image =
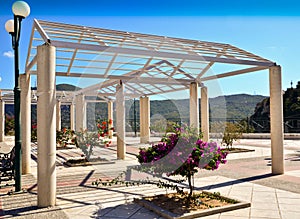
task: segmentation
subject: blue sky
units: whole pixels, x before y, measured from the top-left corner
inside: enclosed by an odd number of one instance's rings
[[[53,0],[49,1],[42,1],[28,0],[31,10],[31,15],[22,22],[20,57],[20,71],[23,73],[33,18],[52,21],[100,27],[105,28],[154,34],[217,42],[228,43],[273,61],[282,66],[283,82],[283,90],[290,86],[291,81],[295,84],[299,80],[300,68],[299,54],[300,48],[300,2],[289,0],[284,1],[256,0],[249,1],[235,0],[220,1],[214,0],[210,1],[194,0],[177,1],[161,0],[142,0],[138,1],[128,0],[102,0],[84,1],[80,0],[66,1]],[[13,88],[14,84],[13,71],[13,61],[11,43],[11,38],[6,32],[4,26],[6,21],[12,18],[11,6],[14,1],[0,0],[0,39],[0,78],[0,88]],[[268,72],[264,71],[219,80],[215,83],[215,89],[226,95],[241,93],[269,95]],[[217,95],[212,88],[209,93],[213,96]]]

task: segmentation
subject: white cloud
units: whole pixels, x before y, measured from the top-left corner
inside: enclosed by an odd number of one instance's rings
[[[9,58],[13,58],[14,56],[13,52],[11,51],[6,51],[8,52],[4,52],[3,55],[4,56]]]

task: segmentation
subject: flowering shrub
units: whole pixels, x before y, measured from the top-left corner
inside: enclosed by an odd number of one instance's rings
[[[99,140],[98,133],[94,132],[88,132],[88,130],[84,130],[80,132],[76,132],[75,145],[82,150],[86,158],[86,159],[90,159],[90,158],[93,153],[93,147],[98,146],[100,146],[101,142]]]
[[[102,121],[102,123],[99,119],[97,122],[98,136],[100,140],[101,138],[102,143],[107,147],[111,144],[111,140],[109,138],[109,133],[110,129],[112,131],[115,129],[112,127],[113,121],[111,119],[107,121]]]
[[[80,132],[76,132],[75,145],[81,149],[87,159],[91,159],[90,158],[93,153],[93,147],[97,146],[101,146],[104,145],[105,147],[109,147],[112,142],[109,138],[109,130],[113,130],[112,126],[110,129],[110,127],[112,124],[112,120],[108,120],[110,121],[101,121],[103,122],[98,121],[97,126],[97,132],[89,132],[87,129]]]
[[[192,195],[193,188],[191,180],[193,175],[200,169],[213,170],[218,169],[220,164],[225,164],[227,153],[220,149],[216,142],[205,142],[201,140],[194,130],[188,127],[176,128],[174,133],[169,135],[162,139],[162,141],[155,145],[146,149],[141,148],[137,157],[140,164],[142,163],[141,170],[149,172],[156,175],[160,175],[164,173],[168,175],[180,175],[188,180],[190,192],[189,196]]]
[[[65,147],[68,145],[66,144],[75,143],[75,132],[73,130],[65,128],[63,128],[63,129],[59,131],[58,129],[56,132],[56,139],[57,145],[64,147]]]
[[[33,121],[32,123],[31,130],[31,142],[36,142],[37,140],[37,126],[36,122]]]

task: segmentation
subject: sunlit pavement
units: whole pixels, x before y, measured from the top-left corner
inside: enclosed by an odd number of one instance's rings
[[[152,194],[165,193],[165,190],[149,185],[134,187],[115,186],[111,187],[96,187],[91,184],[98,178],[109,179],[116,177],[120,172],[124,171],[129,167],[138,164],[134,154],[138,152],[139,147],[148,146],[138,144],[140,138],[128,137],[126,140],[128,153],[125,160],[116,160],[116,146],[108,148],[97,148],[95,153],[112,162],[111,163],[84,167],[64,167],[63,162],[69,157],[77,153],[80,157],[80,153],[77,149],[57,151],[57,207],[37,209],[36,160],[36,145],[32,145],[32,174],[26,175],[22,177],[23,188],[29,189],[29,193],[18,194],[10,196],[6,193],[14,187],[7,187],[0,189],[1,218],[94,218],[160,218],[158,215],[132,202],[133,198]],[[237,219],[242,218],[261,219],[266,218],[270,219],[275,218],[300,218],[300,162],[300,140],[285,140],[284,144],[285,150],[285,175],[271,175],[270,140],[266,139],[243,139],[236,143],[234,147],[242,147],[255,150],[251,152],[228,154],[228,163],[222,166],[216,171],[201,171],[195,175],[195,185],[197,189],[217,191],[223,195],[250,202],[252,207],[209,216],[201,218],[224,219],[228,218]],[[127,178],[141,179],[146,176],[132,171]],[[7,150],[12,146],[10,138],[4,144],[0,144],[0,150]],[[158,142],[159,138],[154,138],[150,140]]]

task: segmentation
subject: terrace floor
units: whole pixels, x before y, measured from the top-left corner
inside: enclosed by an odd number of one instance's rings
[[[132,202],[134,197],[161,193],[165,193],[165,189],[160,189],[155,186],[148,185],[125,187],[126,186],[96,187],[91,184],[98,178],[105,179],[111,179],[130,167],[138,164],[135,154],[137,154],[139,147],[148,146],[139,144],[139,138],[126,137],[126,148],[127,152],[125,160],[118,160],[116,156],[116,145],[108,148],[97,148],[95,153],[111,162],[89,166],[67,167],[62,163],[69,158],[82,155],[77,149],[57,150],[57,206],[50,208],[37,208],[37,180],[36,145],[32,143],[32,174],[22,175],[22,187],[29,192],[11,195],[6,194],[15,188],[12,186],[0,188],[0,218],[77,218],[83,219],[87,218],[122,219],[152,219],[161,217],[150,211]],[[195,177],[195,187],[200,190],[215,191],[219,192],[223,195],[251,202],[251,207],[208,216],[201,218],[208,219],[291,219],[300,217],[300,140],[284,140],[285,154],[285,175],[271,175],[271,161],[270,140],[252,139],[243,139],[235,143],[235,146],[256,150],[252,152],[229,154],[227,164],[221,166],[217,171],[200,171]],[[8,151],[13,144],[13,138],[7,137],[5,142],[0,143],[0,151]],[[144,179],[146,175],[136,172],[132,172],[127,177],[131,179]],[[151,141],[158,141],[160,138],[151,138]]]

